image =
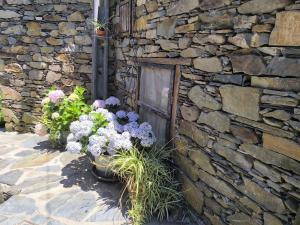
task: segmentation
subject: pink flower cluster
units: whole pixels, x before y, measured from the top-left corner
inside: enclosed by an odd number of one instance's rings
[[[56,90],[49,92],[48,97],[49,97],[51,102],[55,104],[59,102],[62,98],[64,98],[65,95],[63,91],[61,90]]]
[[[96,109],[101,108],[105,108],[106,105],[104,100],[95,100],[93,104],[93,107]]]

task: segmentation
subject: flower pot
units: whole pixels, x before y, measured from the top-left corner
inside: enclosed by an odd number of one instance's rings
[[[94,162],[95,166],[93,168],[93,175],[97,177],[99,180],[109,182],[114,182],[118,181],[118,177],[117,176],[112,170],[110,166],[110,163],[112,159],[112,156],[104,155],[102,155],[98,157],[95,157],[95,161]]]
[[[95,29],[97,30],[95,32],[97,36],[102,37],[106,36],[106,30]]]
[[[64,131],[66,132],[61,132],[60,135],[60,139],[59,137],[58,143],[59,145],[65,147],[67,143],[67,138],[69,134],[69,132]]]

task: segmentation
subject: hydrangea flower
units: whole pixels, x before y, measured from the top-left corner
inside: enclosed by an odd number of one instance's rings
[[[128,112],[127,115],[129,122],[134,122],[138,120],[139,119],[139,115],[137,113],[133,112]]]
[[[59,113],[55,112],[51,115],[51,119],[56,120],[60,117]]]
[[[93,156],[97,157],[102,154],[107,153],[112,155],[121,150],[129,150],[132,148],[134,140],[138,140],[143,147],[151,147],[155,143],[156,139],[150,124],[146,122],[141,124],[138,123],[139,115],[134,112],[128,112],[121,110],[115,114],[104,108],[99,107],[95,105],[96,110],[91,113],[101,113],[109,123],[105,127],[101,127],[93,134],[94,122],[93,120],[98,117],[93,117],[92,114],[80,116],[79,120],[71,123],[70,128],[71,133],[68,138],[68,142],[71,143],[68,147],[70,151],[76,152],[76,150],[80,148],[74,143],[80,142],[83,137],[89,137],[86,148]],[[120,101],[114,97],[110,97],[105,104],[111,106],[119,105]],[[119,123],[118,119],[128,119],[128,123],[124,125]],[[103,102],[99,103],[104,105]]]
[[[108,121],[115,121],[116,119],[116,115],[113,113],[108,111],[107,109],[100,108],[96,110],[97,113],[101,113],[106,119]]]
[[[93,125],[94,125],[92,121],[87,121],[89,120],[80,122],[80,130],[76,133],[74,134],[77,139],[79,140],[83,137],[88,137],[92,132]]]
[[[132,143],[130,139],[131,137],[129,133],[127,132],[125,132],[121,134],[116,134],[110,138],[109,143],[107,147],[107,151],[110,155],[114,155],[118,150],[130,150],[128,149],[132,148]]]
[[[40,124],[36,124],[34,132],[39,136],[43,136],[47,135],[47,127],[45,125],[38,123]]]
[[[50,102],[50,98],[48,97],[47,97],[43,99],[41,103],[42,107],[43,106],[48,103]]]
[[[101,108],[105,108],[106,105],[104,100],[95,100],[93,104],[93,107],[96,109]]]
[[[153,130],[152,132],[152,127],[149,123],[145,122],[144,121],[139,127],[137,134],[137,139],[138,137],[141,141],[141,145],[144,147],[149,147],[153,145],[155,143],[156,139]]]
[[[111,106],[119,106],[120,104],[120,100],[117,98],[113,96],[109,97],[109,98],[105,100],[105,104]]]
[[[104,152],[106,151],[106,144],[108,140],[107,139],[105,136],[101,136],[93,135],[89,138],[89,143],[87,148],[89,152],[91,152],[92,155],[97,157],[98,156]]]
[[[80,122],[85,121],[90,121],[91,119],[92,118],[88,115],[81,115],[79,118],[79,120]]]
[[[79,96],[77,94],[73,93],[67,98],[72,101],[79,100]]]
[[[55,91],[50,91],[48,95],[49,98],[51,102],[55,104],[59,102],[62,98],[64,98],[65,95],[63,91],[61,90],[53,90]]]
[[[101,155],[104,151],[103,147],[102,149],[100,145],[96,144],[94,145],[89,145],[87,146],[87,150],[95,157],[97,157]]]
[[[128,131],[130,134],[135,130],[139,128],[139,124],[136,122],[129,122],[131,123],[127,123],[127,124],[123,126],[123,130],[126,131]]]
[[[92,121],[88,120],[83,120],[85,121],[75,121],[71,123],[70,128],[71,133],[74,135],[77,140],[79,140],[83,137],[88,137],[92,132],[93,127],[94,123]]]
[[[121,110],[117,112],[116,115],[119,119],[123,119],[127,117],[127,113],[125,111]]]
[[[79,141],[75,138],[74,134],[70,133],[67,138],[67,142],[74,142]]]
[[[76,142],[70,141],[72,142],[68,142],[66,148],[67,151],[73,154],[79,154],[82,148],[82,144],[78,142]]]
[[[122,126],[118,121],[113,121],[114,127],[114,128],[117,132],[122,133],[124,130],[123,124]]]

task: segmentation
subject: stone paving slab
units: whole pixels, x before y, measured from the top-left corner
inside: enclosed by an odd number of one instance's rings
[[[73,155],[52,148],[46,137],[39,137],[33,134],[23,134],[0,132],[0,185],[10,185],[20,190],[20,193],[10,198],[2,204],[0,204],[0,224],[3,225],[72,225],[107,225],[118,225],[129,224],[125,215],[118,206],[118,202],[122,189],[122,185],[99,183],[91,174],[89,170],[91,165],[89,161],[86,157],[79,155]]]
[[[0,205],[0,225],[124,225],[131,224],[126,217],[126,211],[120,209],[119,202],[122,192],[122,186],[118,183],[111,184],[99,182],[93,177],[90,171],[91,165],[90,160],[85,156],[79,155],[75,155],[52,148],[46,137],[40,137],[33,134],[21,134],[4,132],[0,130],[0,187],[4,185],[10,185],[15,190],[16,194]],[[155,222],[147,225],[187,225],[187,223],[159,223]]]

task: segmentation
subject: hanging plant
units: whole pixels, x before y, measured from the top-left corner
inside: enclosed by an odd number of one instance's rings
[[[92,22],[94,26],[95,32],[96,35],[100,37],[102,37],[106,36],[108,29],[109,31],[108,26],[108,22],[103,22],[96,20]]]

